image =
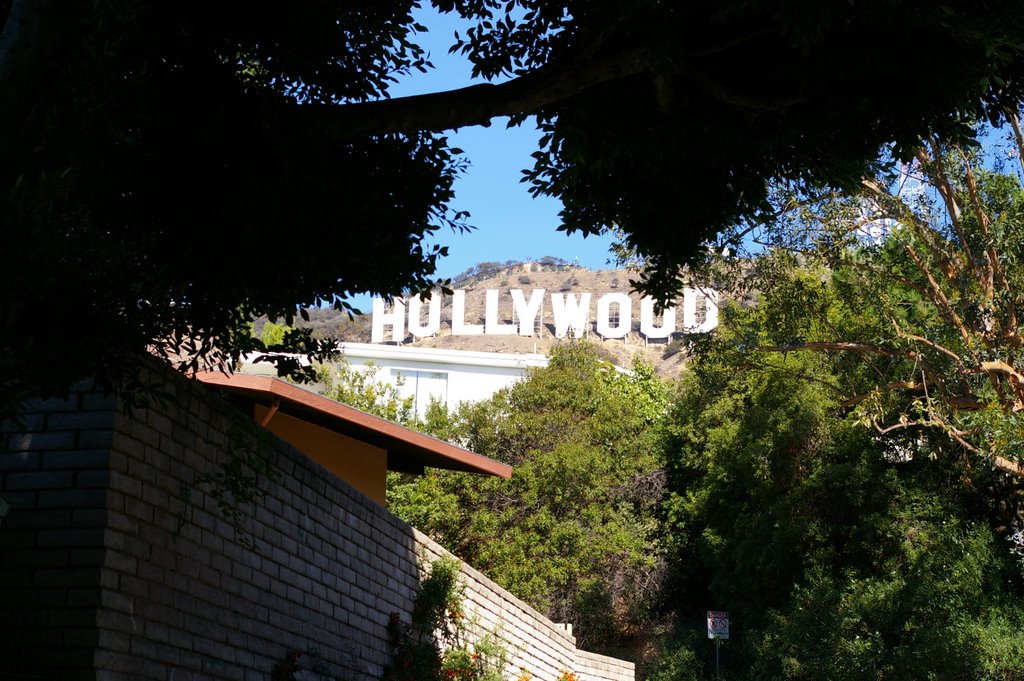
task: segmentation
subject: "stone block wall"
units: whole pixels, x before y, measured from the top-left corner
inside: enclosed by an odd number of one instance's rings
[[[581,650],[576,650],[576,671],[581,678],[590,681],[634,681],[635,675],[635,665],[630,662]]]
[[[42,678],[74,681],[94,679],[93,658],[98,639],[97,620],[103,594],[104,536],[107,529],[110,444],[112,440],[114,399],[82,390],[65,399],[41,400],[27,404],[28,412],[17,433],[7,432],[0,442],[0,496],[11,506],[0,523],[0,679],[27,679]]]
[[[128,412],[116,400],[81,389],[66,400],[34,403],[21,429],[7,428],[7,452],[0,455],[0,494],[12,507],[0,528],[0,628],[30,613],[47,621],[33,633],[38,655],[19,671],[58,681],[198,680],[209,679],[266,680],[292,650],[319,664],[322,678],[376,679],[391,655],[386,626],[392,611],[407,619],[420,576],[428,563],[446,551],[293,448],[269,435],[208,388],[175,375],[160,376],[169,397],[163,405]],[[633,681],[632,664],[577,651],[573,637],[468,566],[461,567],[469,609],[485,628],[504,639],[511,654],[510,679],[523,667],[540,681],[553,681],[564,668],[589,681]],[[246,508],[237,525],[230,522],[202,477],[215,475],[228,463],[269,461],[276,475],[258,481],[265,495]]]

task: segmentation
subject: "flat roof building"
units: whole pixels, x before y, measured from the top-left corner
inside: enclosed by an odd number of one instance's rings
[[[372,366],[376,372],[375,379],[395,386],[403,398],[412,397],[416,415],[423,417],[431,400],[436,400],[453,410],[461,403],[488,399],[497,391],[526,377],[531,368],[548,366],[548,357],[536,353],[524,354],[457,350],[378,344],[345,342],[339,344],[339,351],[350,366],[358,369]],[[247,374],[273,374],[274,368],[269,364],[249,364],[242,369]]]

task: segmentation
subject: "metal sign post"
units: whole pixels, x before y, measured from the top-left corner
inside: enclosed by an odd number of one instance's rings
[[[720,676],[720,652],[721,640],[729,640],[729,616],[728,612],[720,611],[707,611],[708,638],[713,639],[715,643],[716,659],[716,678]]]

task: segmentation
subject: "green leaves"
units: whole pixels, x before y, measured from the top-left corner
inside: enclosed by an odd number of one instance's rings
[[[672,416],[665,512],[674,571],[671,584],[682,609],[680,625],[706,602],[730,611],[743,634],[730,643],[731,675],[751,679],[1013,678],[1024,666],[1021,648],[1003,634],[1021,621],[1022,573],[1004,538],[1021,524],[1021,479],[1006,475],[985,452],[1019,456],[1020,426],[1009,364],[1019,362],[1010,309],[1017,304],[1017,285],[991,283],[1021,276],[1001,250],[1017,248],[996,233],[1013,225],[1017,180],[976,171],[977,195],[990,197],[975,204],[967,180],[968,165],[948,163],[944,182],[922,171],[937,189],[916,202],[869,187],[864,197],[827,197],[816,207],[791,203],[793,232],[776,232],[775,247],[746,265],[740,290],[751,304],[724,306],[715,336],[695,349]],[[939,188],[952,191],[961,208],[955,226],[944,214]],[[890,220],[873,238],[855,228],[866,220]],[[847,208],[864,200],[859,217]]]
[[[329,398],[394,422],[413,427],[418,424],[414,408],[414,396],[402,397],[400,389],[402,382],[394,385],[377,378],[378,369],[372,361],[355,368],[343,358],[331,364],[321,365],[317,371],[318,382],[322,385],[321,394]]]
[[[1019,599],[1024,582],[1001,537],[1001,521],[992,521],[996,505],[1015,505],[1016,494],[1001,498],[977,476],[971,484],[971,466],[962,460],[930,459],[922,452],[943,443],[924,441],[903,449],[892,449],[838,409],[835,373],[845,371],[845,363],[812,353],[789,353],[767,363],[745,362],[724,344],[706,349],[691,364],[672,417],[666,514],[674,601],[681,604],[679,626],[711,605],[730,611],[738,632],[728,654],[732,678],[812,679],[995,678],[1024,669],[1020,648],[1003,634],[1024,616]],[[771,312],[771,308],[731,315],[719,331],[727,338],[740,331],[734,328]],[[690,641],[690,654],[707,662],[705,641]],[[672,678],[685,679],[690,672],[678,670]]]
[[[421,244],[424,237],[442,228],[463,226],[464,215],[448,209],[459,164],[442,138],[415,134],[333,142],[324,114],[337,103],[382,97],[392,75],[423,66],[422,50],[410,40],[412,3],[400,1],[352,5],[315,1],[286,9],[259,2],[244,7],[134,2],[116,9],[102,3],[70,7],[54,25],[65,27],[42,82],[50,85],[32,90],[32,121],[10,126],[22,131],[0,169],[0,221],[5,229],[0,255],[9,264],[0,276],[0,342],[5,395],[52,395],[85,377],[96,377],[105,387],[121,387],[139,371],[139,356],[150,352],[179,369],[228,368],[244,353],[259,351],[247,332],[248,322],[262,315],[286,322],[306,305],[346,306],[344,299],[357,291],[388,295],[430,287],[441,250]],[[53,371],[54,357],[65,355],[68,334],[75,336],[79,360]],[[322,347],[294,336],[290,351],[322,355]],[[299,377],[299,367],[280,357],[286,372]],[[31,312],[12,314],[15,300]]]
[[[666,389],[649,368],[639,364],[634,374],[622,374],[598,358],[593,349],[581,343],[561,346],[551,357],[550,365],[484,403],[465,406],[448,418],[435,420],[445,437],[461,442],[474,451],[514,464],[512,480],[482,479],[462,474],[432,471],[421,478],[389,487],[389,508],[556,621],[573,622],[580,645],[608,652],[625,627],[647,621],[662,570],[656,516],[662,481],[657,433],[667,410]]]

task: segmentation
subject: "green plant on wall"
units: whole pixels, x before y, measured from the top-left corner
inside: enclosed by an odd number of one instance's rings
[[[464,612],[464,587],[458,579],[459,565],[454,558],[440,558],[432,563],[415,597],[409,623],[403,622],[398,613],[392,613],[388,628],[395,655],[385,668],[382,677],[383,681],[502,681],[509,654],[503,645],[491,631],[477,637],[473,643],[469,641],[471,630],[477,629]]]
[[[257,549],[256,542],[246,528],[246,520],[250,515],[252,506],[266,495],[265,480],[276,480],[280,474],[263,452],[269,451],[266,445],[271,439],[269,432],[252,426],[236,424],[227,429],[225,441],[220,447],[224,459],[213,472],[201,474],[196,477],[196,486],[204,491],[213,499],[224,518],[232,525],[238,543],[250,549]],[[183,495],[187,501],[191,499],[191,489],[183,488]],[[179,521],[185,516],[181,515]]]

